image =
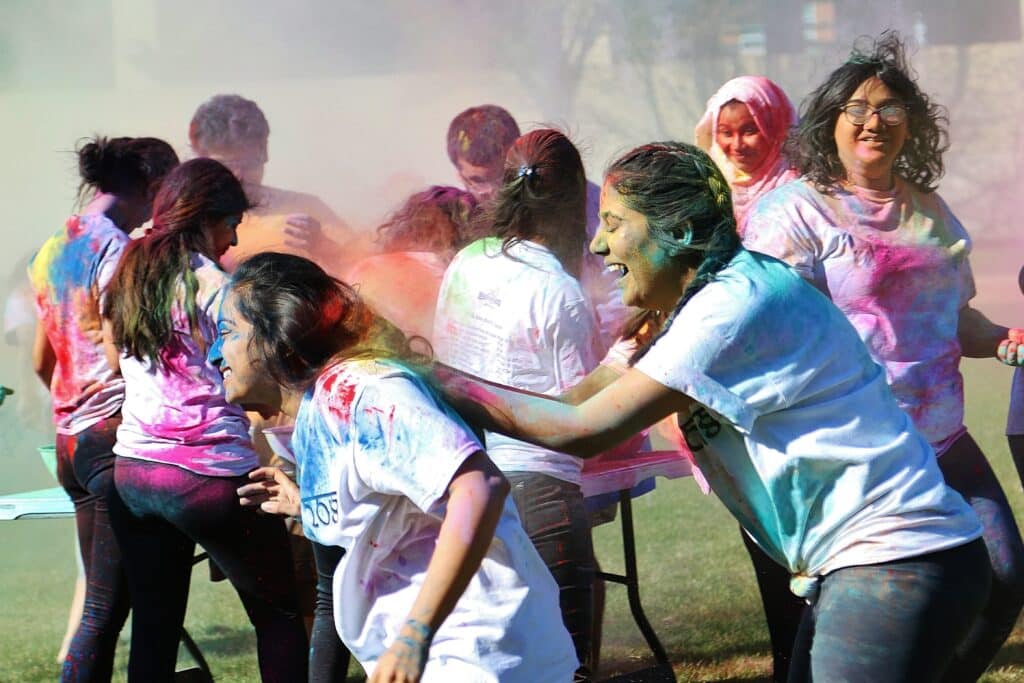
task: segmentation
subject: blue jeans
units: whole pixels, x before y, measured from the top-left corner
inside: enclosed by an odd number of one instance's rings
[[[985,545],[977,540],[952,549],[887,563],[842,568],[822,578],[818,598],[814,606],[806,610],[798,634],[789,676],[790,683],[818,682],[825,683],[851,682],[900,683],[911,681],[925,683],[942,681],[958,644],[963,640],[988,597],[990,571]]]
[[[983,525],[983,542],[988,551],[991,569],[991,593],[980,615],[957,648],[944,680],[953,683],[977,680],[987,668],[1012,630],[1024,604],[1024,546],[1010,506],[1000,485],[980,448],[969,434],[963,434],[937,461],[949,487],[957,491],[975,511]],[[785,657],[792,649],[792,642],[803,607],[800,600],[789,592],[787,573],[750,541],[747,548],[755,567],[772,641],[776,681],[785,680]]]
[[[560,605],[563,621],[574,643],[580,665],[575,681],[591,680],[591,670],[594,610],[593,603],[594,557],[589,520],[580,486],[546,475],[527,472],[510,472],[505,474],[511,485],[511,494],[524,529],[559,586]]]
[[[103,420],[75,435],[58,435],[56,443],[58,480],[73,501],[77,531],[86,581],[86,591],[82,618],[71,642],[62,670],[61,682],[110,681],[118,636],[129,612],[129,594],[124,575],[120,550],[112,529],[109,516],[111,497],[117,495],[114,485],[114,456],[112,449],[116,439],[116,430],[121,420],[119,414]]]

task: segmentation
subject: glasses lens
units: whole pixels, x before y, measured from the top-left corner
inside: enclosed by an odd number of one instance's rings
[[[879,115],[884,123],[891,126],[899,125],[905,121],[907,112],[903,106],[899,105],[887,105],[878,110]]]
[[[850,122],[855,125],[863,125],[870,116],[870,108],[863,105],[849,105],[843,109],[847,117]]]

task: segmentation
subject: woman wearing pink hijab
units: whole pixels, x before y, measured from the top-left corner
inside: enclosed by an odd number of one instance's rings
[[[734,213],[741,238],[744,230],[746,213],[761,195],[796,178],[797,174],[780,150],[789,130],[797,121],[795,109],[784,91],[774,81],[758,76],[740,76],[725,83],[708,101],[706,111],[695,129],[696,145],[707,151],[722,171],[730,186]]]
[[[744,238],[747,213],[762,195],[797,178],[798,174],[781,150],[790,129],[798,123],[795,109],[782,88],[769,79],[758,76],[740,76],[726,82],[708,101],[705,113],[695,128],[696,145],[709,152],[730,185],[734,215],[739,235]],[[770,562],[764,562],[752,539],[741,528],[741,535],[753,562],[771,639],[773,660],[773,681],[784,681],[788,678],[791,650],[803,612],[804,602],[787,592],[773,589],[788,580],[788,573]]]

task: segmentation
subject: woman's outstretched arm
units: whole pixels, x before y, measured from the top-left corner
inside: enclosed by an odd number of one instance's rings
[[[554,398],[508,388],[478,379],[444,366],[438,366],[435,372],[448,399],[466,419],[488,429],[548,448],[584,457],[595,455],[617,444],[673,412],[686,412],[693,400],[657,382],[636,369],[631,369],[590,398],[577,405],[569,405]]]

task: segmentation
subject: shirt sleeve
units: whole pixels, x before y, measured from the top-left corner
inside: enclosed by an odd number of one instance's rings
[[[747,249],[772,256],[786,263],[797,271],[805,279],[820,286],[816,279],[820,259],[821,243],[811,226],[807,224],[801,209],[808,202],[793,191],[794,183],[771,192],[760,199],[746,218],[743,243]]]
[[[104,294],[115,274],[128,242],[127,236],[122,239],[114,238],[110,239],[104,247],[98,264],[96,278],[96,285],[101,298],[101,305]]]
[[[969,260],[969,256],[973,248],[973,243],[967,231],[941,198],[939,198],[950,223],[952,235],[954,240],[949,248],[951,256],[956,263],[957,289],[959,296],[959,305],[961,309],[967,306],[976,294],[976,286]]]
[[[354,446],[354,465],[357,475],[370,489],[383,494],[404,496],[425,512],[445,496],[452,478],[465,459],[483,447],[462,421],[444,408],[420,380],[396,373],[368,381],[357,396],[352,408],[351,439]]]

